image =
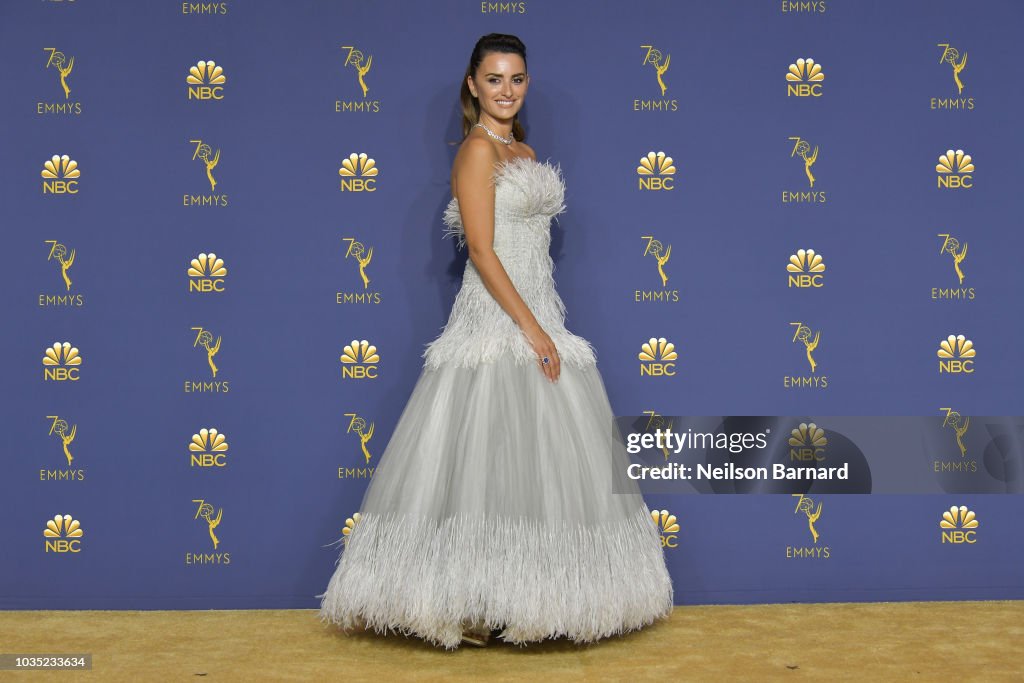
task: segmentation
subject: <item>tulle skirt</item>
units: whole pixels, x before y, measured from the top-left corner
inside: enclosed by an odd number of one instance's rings
[[[671,613],[674,596],[656,524],[636,487],[624,493],[612,493],[613,468],[623,468],[625,455],[612,444],[612,411],[596,364],[579,367],[563,363],[558,383],[548,382],[536,365],[518,364],[510,357],[469,367],[424,368],[377,466],[359,510],[361,517],[346,540],[321,603],[320,619],[348,629],[363,627],[414,635],[447,649],[458,647],[464,627],[473,623],[501,629],[500,639],[518,644],[561,636],[583,643],[637,629]]]

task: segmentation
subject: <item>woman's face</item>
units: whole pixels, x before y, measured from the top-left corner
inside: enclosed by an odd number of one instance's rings
[[[484,56],[474,78],[467,79],[471,93],[478,98],[482,114],[486,112],[494,120],[510,120],[521,108],[528,88],[529,80],[524,61],[520,55],[513,53],[492,52]]]

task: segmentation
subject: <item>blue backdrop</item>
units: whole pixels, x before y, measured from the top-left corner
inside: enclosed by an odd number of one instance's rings
[[[527,44],[531,84],[522,120],[539,158],[561,163],[569,206],[554,228],[553,256],[569,329],[593,342],[614,409],[618,415],[937,415],[947,406],[967,415],[1021,415],[1021,168],[1019,31],[1024,5],[1016,1],[700,2],[235,2],[210,3],[17,0],[0,4],[0,54],[6,67],[0,109],[0,215],[4,229],[3,434],[1,608],[312,608],[333,570],[341,528],[352,516],[420,370],[423,346],[441,332],[466,259],[442,235],[441,214],[450,197],[449,169],[461,137],[458,89],[474,41],[485,32],[515,33]],[[678,603],[1022,598],[1021,498],[1011,495],[812,495],[822,506],[815,543],[789,495],[650,496],[649,506],[675,516],[680,529],[664,533]],[[826,388],[786,388],[784,377],[810,377],[803,345],[793,340],[794,321],[822,334],[815,356]],[[798,249],[814,249],[825,262],[822,287],[790,287],[786,265]],[[939,342],[960,333],[977,347],[972,373],[939,372]],[[374,379],[342,377],[344,344],[366,339],[379,349]],[[654,377],[641,371],[641,344],[662,336],[676,346],[675,375]],[[341,190],[341,161],[362,152],[377,162],[374,191]],[[641,189],[640,158],[661,150],[675,161],[671,191]],[[939,527],[943,511],[963,504],[978,517],[972,542],[951,542]],[[819,96],[788,95],[787,71],[805,57],[822,66]],[[76,192],[42,174],[54,154],[77,162]],[[79,351],[82,363],[56,372],[42,361],[47,348],[65,342]],[[201,60],[223,67],[224,82],[190,90],[186,78]],[[936,165],[946,150],[962,150],[973,158],[973,172],[938,175]],[[189,262],[211,252],[224,261],[227,275],[189,275]],[[663,286],[646,236],[673,247]],[[943,236],[969,244],[960,284]],[[811,189],[793,137],[818,149]],[[355,416],[374,426],[368,464],[352,426]],[[374,248],[364,288],[351,241]],[[212,427],[226,438],[226,452],[191,440]],[[935,298],[937,288],[974,288],[967,298]],[[972,188],[943,188],[938,178],[971,176]],[[784,192],[813,192],[826,201],[783,201]],[[198,337],[211,333],[215,379]],[[217,160],[212,189],[202,156]],[[952,74],[965,53],[961,94]],[[963,100],[961,109],[932,107],[937,100]],[[355,67],[368,65],[365,96]]]

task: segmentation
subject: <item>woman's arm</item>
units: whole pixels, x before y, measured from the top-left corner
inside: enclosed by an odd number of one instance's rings
[[[461,161],[456,174],[457,199],[469,255],[485,286],[502,308],[520,328],[540,358],[546,356],[551,360],[548,364],[540,363],[542,372],[552,381],[556,380],[560,372],[560,361],[554,344],[522,299],[493,249],[495,196],[492,180],[495,165],[498,161],[491,142],[482,138],[470,138],[461,151]]]

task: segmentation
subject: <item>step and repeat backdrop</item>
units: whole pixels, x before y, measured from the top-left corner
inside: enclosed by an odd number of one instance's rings
[[[0,5],[0,53],[5,64],[0,112],[0,215],[3,227],[3,431],[0,602],[2,608],[314,608],[421,367],[424,345],[441,333],[467,258],[443,232],[451,163],[462,139],[458,89],[475,40],[488,32],[514,33],[526,43],[531,84],[521,119],[539,158],[561,164],[568,209],[553,227],[552,253],[569,329],[593,342],[615,413],[628,416],[808,416],[789,438],[794,461],[814,461],[831,435],[809,416],[914,416],[936,420],[945,435],[912,448],[877,439],[867,463],[889,461],[937,483],[930,494],[888,485],[881,470],[850,495],[810,483],[796,495],[717,486],[700,496],[662,491],[645,496],[659,524],[679,603],[1022,598],[1024,590],[1020,444],[1022,431],[1022,172],[1020,1],[691,0],[663,3],[448,0],[435,2],[9,0]]]

